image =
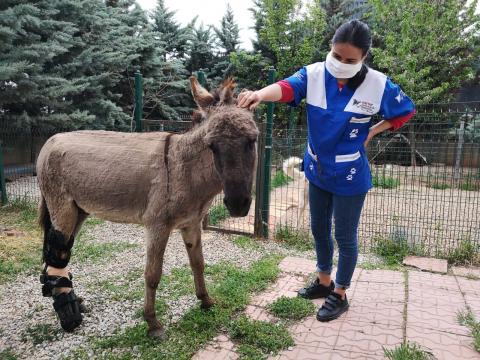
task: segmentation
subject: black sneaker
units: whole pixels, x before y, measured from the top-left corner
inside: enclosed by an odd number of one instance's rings
[[[298,291],[298,296],[307,299],[327,298],[334,289],[334,281],[331,282],[330,286],[325,286],[319,283],[318,276],[309,286],[303,288]]]
[[[324,303],[317,313],[317,320],[323,322],[331,321],[338,318],[342,314],[348,310],[349,304],[345,294],[345,299],[342,300],[341,296],[333,291],[326,299]]]

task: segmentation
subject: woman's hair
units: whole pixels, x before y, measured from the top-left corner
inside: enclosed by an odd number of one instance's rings
[[[362,55],[365,56],[371,48],[372,42],[372,37],[368,25],[358,20],[351,20],[341,25],[336,31],[331,42],[334,44],[341,43],[346,43],[356,47],[362,51]],[[361,69],[353,78],[349,79],[347,86],[355,90],[363,82],[368,71],[368,68],[364,63]]]

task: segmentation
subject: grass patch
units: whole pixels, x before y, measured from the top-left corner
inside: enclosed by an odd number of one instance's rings
[[[164,295],[167,297],[176,300],[183,296],[188,295],[195,294],[195,289],[192,270],[188,265],[184,267],[173,268],[169,275],[162,276],[160,284],[159,291],[165,292],[169,295]]]
[[[242,236],[237,236],[233,238],[233,243],[237,246],[244,249],[257,249],[260,247],[256,240],[250,237],[241,235]]]
[[[239,358],[243,360],[255,360],[262,359],[266,358],[265,354],[259,349],[253,346],[246,344],[242,344],[240,345],[239,345],[236,352],[239,354]]]
[[[400,238],[396,239],[386,238],[375,238],[374,241],[373,252],[378,255],[384,260],[386,266],[389,267],[401,265],[403,260],[407,255],[426,256],[426,252],[424,248],[420,245],[409,245],[405,239]]]
[[[118,253],[125,250],[134,248],[138,246],[137,244],[122,242],[94,243],[86,242],[84,238],[82,238],[77,240],[72,250],[72,260],[77,263],[86,262],[101,262],[106,261],[114,256]]]
[[[287,245],[288,247],[296,249],[302,251],[308,251],[314,249],[313,241],[310,236],[308,232],[296,229],[287,225],[281,225],[276,228],[275,235],[275,239],[281,243]]]
[[[473,344],[476,351],[480,353],[480,322],[476,320],[471,310],[467,309],[466,311],[457,313],[457,318],[460,324],[469,328],[470,328],[471,333],[474,340]]]
[[[384,354],[387,359],[394,360],[425,360],[434,359],[432,354],[424,350],[416,343],[406,342],[395,348],[390,350],[384,348]]]
[[[457,247],[448,253],[445,257],[449,264],[456,265],[476,265],[480,264],[480,247],[472,241],[464,239],[460,241]]]
[[[293,298],[283,296],[278,299],[268,306],[269,311],[274,315],[282,319],[299,320],[304,318],[315,313],[315,305],[309,300],[297,297]]]
[[[17,358],[15,354],[13,353],[11,349],[0,350],[0,359],[3,360],[16,360]]]
[[[286,174],[281,170],[280,170],[275,173],[275,175],[271,178],[270,189],[271,190],[286,185],[290,182],[294,180]]]
[[[136,347],[138,357],[145,359],[189,359],[222,329],[228,327],[237,311],[245,308],[249,301],[250,295],[254,292],[263,290],[278,277],[279,272],[278,265],[281,257],[276,256],[264,258],[252,264],[248,270],[241,269],[225,263],[218,264],[206,267],[205,273],[209,292],[216,301],[216,306],[207,311],[202,310],[197,306],[190,310],[176,323],[168,327],[166,331],[166,338],[162,343],[146,337],[146,324],[142,323],[128,328],[123,332],[103,339],[95,340],[92,345],[92,350],[96,353],[103,356],[112,356],[122,349]]]
[[[209,221],[209,225],[213,226],[217,225],[222,221],[226,219],[230,216],[227,208],[222,204],[218,204],[211,207],[209,211],[209,218],[208,216]]]
[[[476,181],[471,181],[467,180],[466,182],[460,183],[458,187],[459,187],[460,190],[469,191],[480,191],[480,182]]]
[[[37,205],[31,202],[24,200],[13,200],[4,206],[0,207],[0,225],[6,228],[10,228],[21,232],[21,236],[10,236],[0,233],[0,284],[7,282],[14,276],[22,272],[29,271],[41,271],[41,256],[43,240],[41,229],[38,223],[38,212]],[[84,225],[77,239],[81,239],[87,229],[102,223],[104,221],[96,218],[88,218]],[[90,253],[99,253],[98,249],[89,248]],[[78,247],[78,243],[74,247],[74,252]]]
[[[429,185],[429,187],[434,189],[441,190],[445,190],[450,188],[451,187],[447,184],[443,183],[433,183]]]
[[[25,338],[30,338],[35,345],[40,344],[47,341],[53,341],[58,339],[60,331],[57,327],[50,324],[37,324],[31,326],[27,328],[23,336]]]
[[[25,201],[15,200],[0,208],[0,225],[8,229],[13,229],[22,233],[20,236],[8,236],[0,232],[0,284],[5,283],[14,276],[19,273],[31,269],[41,270],[41,256],[42,242],[40,228],[37,222],[37,209],[35,204]]]
[[[373,186],[376,187],[387,189],[392,189],[396,188],[400,185],[400,181],[397,179],[391,177],[374,175],[372,178]]]
[[[264,359],[270,354],[276,355],[281,350],[294,345],[294,341],[283,324],[274,324],[264,321],[252,320],[243,315],[233,321],[229,328],[230,337],[235,341],[244,346],[243,351],[242,358],[247,359],[254,359],[261,354]]]

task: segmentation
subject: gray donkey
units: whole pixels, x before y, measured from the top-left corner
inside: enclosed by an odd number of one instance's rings
[[[163,256],[171,230],[180,228],[194,276],[196,295],[201,301],[201,308],[210,308],[214,303],[207,293],[204,277],[204,263],[201,241],[201,223],[214,197],[223,190],[225,204],[231,215],[237,217],[246,216],[250,207],[258,131],[251,112],[237,107],[233,94],[235,85],[232,80],[227,80],[211,94],[192,77],[191,84],[193,97],[198,106],[194,116],[195,124],[192,129],[182,135],[163,132],[149,133],[126,133],[102,131],[80,131],[58,134],[50,138],[43,147],[37,160],[37,174],[42,196],[40,204],[40,222],[44,230],[44,243],[43,256],[45,268],[41,277],[43,296],[53,296],[54,306],[63,328],[70,332],[82,322],[82,301],[72,290],[71,278],[49,275],[46,267],[63,269],[67,266],[75,237],[84,221],[90,214],[109,221],[141,224],[145,225],[147,256],[145,270],[145,292],[144,317],[148,325],[148,336],[162,338],[165,331],[155,315],[155,295],[162,273]]]

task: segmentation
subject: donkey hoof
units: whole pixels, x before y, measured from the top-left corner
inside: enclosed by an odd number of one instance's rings
[[[212,299],[208,298],[209,299],[202,300],[200,308],[205,310],[209,309],[215,305],[215,303]]]
[[[149,329],[147,333],[148,337],[159,340],[164,340],[165,338],[165,331],[163,327],[159,327],[161,328],[157,328]]]

